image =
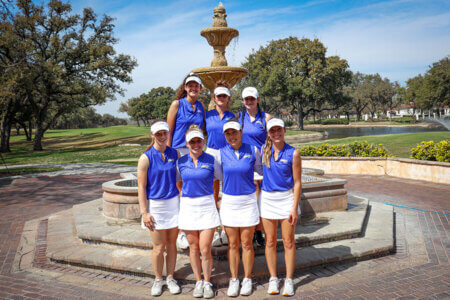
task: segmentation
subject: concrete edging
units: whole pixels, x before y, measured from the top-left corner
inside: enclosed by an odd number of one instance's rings
[[[324,170],[325,173],[336,174],[350,174],[373,175],[386,175],[390,176],[416,180],[422,180],[435,183],[450,184],[450,163],[418,160],[401,158],[365,157],[302,157],[302,166],[309,168],[318,168]]]

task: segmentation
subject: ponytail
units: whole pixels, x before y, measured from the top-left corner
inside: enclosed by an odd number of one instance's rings
[[[148,151],[152,146],[153,148],[153,146],[155,142],[155,140],[151,135],[150,133],[150,144],[146,149],[144,152],[144,153]],[[162,122],[160,121],[166,122],[165,120],[161,119],[157,119],[153,121],[152,121],[150,125],[150,129],[152,125],[158,122]]]
[[[273,143],[270,137],[267,135],[263,151],[262,161],[263,165],[266,165],[269,169],[270,167],[270,163],[272,151],[272,145]]]

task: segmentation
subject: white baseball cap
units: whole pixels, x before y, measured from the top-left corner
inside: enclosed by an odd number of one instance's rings
[[[228,96],[231,96],[230,90],[228,88],[221,86],[216,88],[215,87],[214,93],[216,96],[224,94]]]
[[[257,89],[253,87],[246,87],[242,92],[242,98],[244,99],[250,96],[256,99],[260,96],[259,95]]]
[[[186,134],[186,138],[185,138],[187,143],[194,138],[196,138],[197,137],[202,139],[203,140],[204,140],[204,136],[202,132],[197,130],[193,130]]]
[[[279,126],[284,128],[285,126],[285,125],[283,120],[278,118],[271,118],[267,123],[267,131],[269,131],[272,127]]]
[[[163,121],[159,121],[151,125],[150,130],[152,134],[156,134],[157,132],[162,130],[169,131],[169,126],[167,122]]]
[[[239,131],[240,129],[241,131],[241,126],[239,122],[235,121],[229,121],[231,122],[226,122],[223,127],[223,133],[228,129],[234,129]]]
[[[196,73],[191,73],[190,72],[189,77],[187,77],[185,81],[185,85],[192,81],[194,81],[201,85],[202,85],[202,82],[200,78],[196,75],[194,74]]]

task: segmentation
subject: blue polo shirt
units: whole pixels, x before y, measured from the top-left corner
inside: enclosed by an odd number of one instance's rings
[[[295,148],[285,143],[283,149],[279,152],[277,161],[274,158],[274,150],[273,145],[271,151],[272,154],[270,158],[270,168],[263,164],[263,179],[261,185],[261,189],[265,191],[284,191],[292,189],[294,187],[293,170],[292,172],[293,160],[293,155]]]
[[[182,196],[189,197],[199,197],[213,194],[213,179],[221,179],[221,169],[219,164],[217,163],[212,155],[203,152],[199,157],[197,163],[197,167],[196,167],[190,155],[186,155],[179,158],[177,164],[178,171],[183,182],[182,191]]]
[[[196,110],[194,111],[191,104],[186,98],[182,98],[178,99],[179,105],[176,118],[175,126],[173,130],[172,147],[176,149],[179,148],[186,147],[185,138],[185,134],[188,129],[190,125],[196,124],[202,129],[205,114],[202,103],[197,100],[194,105]]]
[[[257,113],[253,122],[251,121],[250,117],[246,111],[244,113],[244,122],[242,122],[242,112],[240,112],[238,120],[242,127],[243,127],[243,131],[242,142],[245,143],[256,146],[259,150],[265,144],[266,136],[267,136],[266,129],[265,113],[261,111],[261,113]]]
[[[223,133],[223,125],[229,120],[235,118],[235,115],[229,111],[225,111],[222,119],[220,119],[220,115],[216,109],[214,109],[206,112],[206,121],[207,143],[207,148],[219,149],[227,145],[225,137]]]
[[[255,146],[243,143],[240,148],[236,151],[228,144],[224,147],[220,149],[220,156],[223,174],[223,193],[230,195],[247,195],[255,192],[254,177],[254,171],[261,172],[261,168],[260,155]]]
[[[166,147],[164,154],[165,159],[163,162],[160,151],[152,147],[144,153],[147,157],[149,161],[149,166],[148,170],[146,191],[148,199],[168,199],[172,198],[178,194],[178,191],[176,185],[176,163],[178,156],[178,154],[176,150],[170,147]]]

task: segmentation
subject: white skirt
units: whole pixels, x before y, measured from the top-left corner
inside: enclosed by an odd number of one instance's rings
[[[220,149],[208,148],[203,152],[205,152],[213,156],[218,162],[221,161],[220,156]]]
[[[256,172],[254,172],[254,181],[259,181],[263,179],[263,175],[261,175]]]
[[[261,200],[259,203],[261,217],[266,219],[270,219],[279,220],[288,218],[293,206],[294,200],[294,196],[293,189],[285,191],[270,191],[272,192],[261,190]],[[300,205],[297,209],[299,216],[300,214]]]
[[[222,223],[222,225],[230,227],[248,227],[257,225],[260,221],[260,219],[257,201],[255,193],[245,195],[231,195],[223,194],[221,203],[220,212],[220,216]]]
[[[149,210],[151,214],[155,220],[155,229],[159,230],[170,229],[178,226],[179,203],[179,199],[178,194],[172,198],[168,199],[148,199],[148,204]],[[141,216],[141,227],[144,229],[148,229],[144,224]]]
[[[180,202],[179,221],[179,229],[186,230],[204,230],[206,229],[215,228],[221,224],[219,214],[216,207],[215,202],[213,195],[206,195],[208,196],[194,197],[187,197],[181,196]]]

